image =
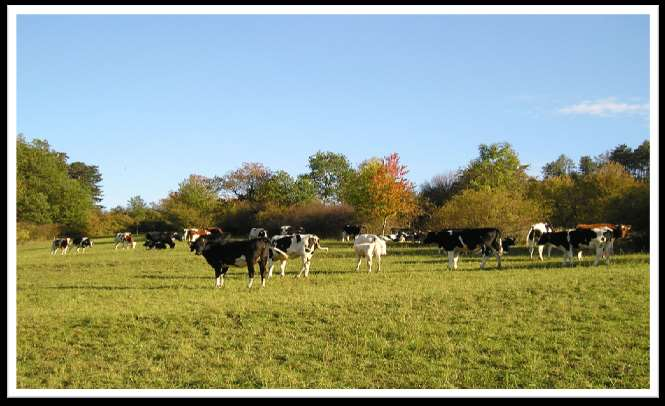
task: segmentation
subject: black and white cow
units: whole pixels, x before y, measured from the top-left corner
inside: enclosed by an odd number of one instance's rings
[[[516,244],[516,237],[512,236],[508,236],[510,237],[503,238],[502,241],[502,246],[504,254],[508,254],[511,246],[515,246]]]
[[[609,237],[605,245],[605,249],[603,256],[607,258],[608,261],[613,252],[614,242],[618,239],[626,239],[629,235],[631,231],[631,225],[623,224],[601,223],[597,223],[593,224],[577,224],[575,229],[589,229],[602,232]],[[581,262],[582,256],[582,249],[578,253],[578,258]]]
[[[72,244],[72,239],[67,237],[62,237],[64,238],[54,238],[51,245],[51,255],[55,255],[58,249],[60,249],[62,255],[65,255]]]
[[[83,251],[81,252],[85,253],[86,248],[89,248],[93,246],[93,242],[87,237],[77,237],[73,239],[73,245],[77,246],[76,250],[77,254],[81,248]]]
[[[160,249],[164,249],[167,245],[172,249],[176,246],[172,233],[166,232],[161,232],[155,231],[146,233],[144,245],[148,250],[153,248]]]
[[[262,287],[265,287],[266,271],[271,264],[270,242],[267,238],[262,238],[243,241],[227,241],[203,236],[198,238],[194,242],[190,244],[190,251],[194,251],[196,255],[202,255],[215,272],[216,283],[216,287],[221,288],[224,283],[224,277],[230,266],[241,267],[247,266],[249,279],[248,287],[251,288],[254,280],[254,266],[258,263],[260,271]]]
[[[268,238],[268,233],[266,229],[262,228],[252,228],[250,231],[249,235],[249,239],[264,238]]]
[[[531,226],[527,234],[526,241],[526,245],[529,250],[530,254],[530,258],[533,258],[533,253],[535,249],[538,245],[539,238],[545,233],[549,233],[554,231],[553,227],[548,223],[536,223]],[[551,247],[548,247],[548,258],[551,252]],[[539,255],[539,256],[542,261],[542,255]]]
[[[344,226],[342,234],[342,241],[350,241],[351,239],[355,239],[355,237],[361,233],[362,226],[360,225],[350,225],[348,224]]]
[[[602,257],[604,252],[606,243],[610,237],[606,232],[598,230],[579,229],[574,230],[546,233],[541,236],[538,242],[538,249],[540,258],[542,261],[542,248],[545,246],[551,246],[560,250],[564,253],[563,263],[569,262],[572,267],[573,260],[573,250],[580,250],[584,248],[595,250],[596,256],[594,266],[598,264]]]
[[[448,265],[449,269],[457,269],[458,265],[459,255],[463,252],[470,252],[482,254],[480,268],[484,269],[485,263],[488,256],[495,255],[497,259],[497,268],[501,268],[501,257],[503,254],[503,247],[500,230],[495,228],[478,228],[476,229],[451,229],[428,233],[427,237],[423,240],[423,244],[435,243],[448,254]]]
[[[274,259],[280,262],[281,277],[285,275],[285,271],[288,258],[301,257],[303,265],[298,275],[299,278],[304,272],[305,277],[308,277],[312,255],[317,248],[328,252],[328,248],[321,247],[319,237],[313,234],[294,234],[296,235],[278,236],[274,236],[271,240],[271,246],[276,249],[282,256]],[[269,270],[269,277],[271,277],[274,265],[272,263]]]

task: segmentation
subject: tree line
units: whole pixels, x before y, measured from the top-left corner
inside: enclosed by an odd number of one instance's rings
[[[47,141],[36,139],[29,142],[20,134],[17,138],[17,228],[19,240],[51,237],[55,234],[111,235],[120,231],[176,230],[186,227],[217,226],[237,235],[245,235],[251,227],[264,227],[274,232],[283,224],[303,227],[322,236],[337,236],[345,223],[363,223],[370,232],[385,233],[396,227],[422,230],[458,227],[494,226],[519,237],[533,222],[548,221],[560,227],[570,227],[582,222],[619,222],[632,224],[634,229],[649,230],[649,140],[645,141],[634,150],[623,144],[597,157],[583,156],[577,165],[564,155],[542,167],[542,179],[527,175],[528,165],[521,162],[518,155],[509,143],[480,144],[477,155],[466,167],[434,176],[418,188],[408,178],[408,168],[396,153],[383,157],[372,157],[354,167],[343,154],[321,150],[308,158],[308,171],[295,177],[282,170],[273,170],[258,162],[247,162],[223,175],[208,177],[192,174],[178,184],[178,188],[156,202],[146,203],[140,195],[131,197],[126,205],[107,209],[100,206],[102,196],[101,177],[98,167],[81,162],[68,163],[67,154],[52,149]]]

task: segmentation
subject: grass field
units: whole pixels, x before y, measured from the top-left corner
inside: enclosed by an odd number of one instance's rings
[[[446,271],[446,261],[433,248],[389,245],[382,272],[368,274],[364,263],[356,274],[351,243],[324,241],[331,251],[315,253],[309,279],[293,277],[301,269],[298,260],[289,261],[286,278],[272,277],[261,290],[259,282],[247,290],[247,269],[231,268],[223,289],[215,289],[213,269],[179,242],[174,250],[145,251],[139,242],[135,251],[114,251],[110,239],[98,240],[86,254],[50,255],[49,242],[23,244],[17,247],[17,388],[649,388],[649,257],[645,255],[616,255],[613,265],[592,267],[590,258],[572,268],[562,267],[560,254],[541,264],[517,249],[503,259],[503,269],[497,270],[494,260],[481,272],[478,257],[461,257],[459,271]]]

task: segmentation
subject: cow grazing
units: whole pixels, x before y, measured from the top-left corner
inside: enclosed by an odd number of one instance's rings
[[[216,287],[221,288],[224,283],[224,277],[230,266],[241,267],[246,266],[248,270],[249,281],[248,288],[251,288],[254,280],[254,267],[258,262],[261,278],[261,286],[265,287],[266,272],[267,268],[272,265],[269,240],[265,238],[254,239],[245,241],[227,241],[206,237],[200,237],[190,244],[190,251],[194,251],[196,255],[202,255],[215,272],[216,283]]]
[[[55,255],[58,249],[62,250],[61,251],[61,255],[65,255],[67,252],[72,243],[72,239],[67,237],[62,237],[64,238],[54,238],[51,245],[51,255]]]
[[[355,239],[355,237],[361,233],[362,226],[360,225],[348,225],[348,224],[344,226],[342,234],[342,241],[350,241],[351,238]]]
[[[171,233],[167,232],[161,232],[155,231],[146,233],[145,241],[144,246],[148,249],[156,248],[157,249],[164,249],[168,245],[172,249],[176,246],[175,241]]]
[[[321,247],[319,237],[313,234],[294,234],[296,235],[278,236],[274,236],[271,240],[271,246],[276,249],[278,253],[282,253],[285,255],[275,260],[280,262],[281,277],[285,275],[285,271],[288,258],[301,257],[303,265],[298,275],[299,278],[304,272],[305,277],[308,277],[312,256],[317,248],[328,252],[328,248]],[[274,263],[270,265],[269,274],[271,278],[273,269]]]
[[[380,236],[369,234],[359,234],[354,240],[354,249],[357,261],[356,271],[359,271],[362,259],[362,258],[366,258],[367,262],[368,272],[371,272],[373,258],[376,258],[378,265],[377,272],[381,271],[381,256],[385,256],[387,254],[386,247],[386,242]]]
[[[443,230],[436,233],[430,232],[423,242],[424,244],[435,243],[448,254],[448,265],[449,269],[457,269],[458,265],[459,255],[463,252],[481,253],[482,257],[480,267],[483,270],[488,256],[495,255],[497,259],[497,268],[501,268],[501,257],[503,254],[503,247],[500,230],[493,228],[479,228],[477,229],[453,229]]]
[[[73,244],[77,247],[76,250],[77,254],[81,248],[83,251],[81,252],[85,253],[86,248],[89,248],[93,246],[93,242],[87,237],[77,237],[73,239]]]
[[[623,239],[627,238],[631,230],[631,225],[621,224],[599,223],[594,224],[578,224],[575,229],[597,230],[610,233],[610,237],[605,246],[605,251],[603,255],[609,259],[609,255],[613,255],[614,242],[618,239]],[[581,249],[578,253],[578,259],[581,260],[582,254]]]
[[[249,239],[264,238],[268,238],[268,231],[263,228],[252,228],[250,231],[249,235]]]
[[[579,250],[586,248],[595,250],[596,254],[596,258],[594,262],[594,266],[598,264],[603,255],[604,249],[609,236],[607,232],[599,230],[576,229],[572,230],[546,233],[541,236],[538,242],[538,247],[540,259],[542,260],[542,248],[547,245],[561,250],[564,254],[563,263],[569,262],[572,267],[573,255],[573,250]]]
[[[533,253],[539,241],[541,236],[545,233],[549,233],[555,231],[549,223],[538,223],[532,225],[529,230],[527,234],[526,241],[526,245],[529,250],[530,254],[530,258],[533,258]],[[551,252],[551,248],[548,248],[548,258]],[[542,255],[538,255],[542,259]]]
[[[134,241],[131,233],[127,232],[120,232],[122,233],[117,233],[115,239],[115,248],[113,249],[117,249],[119,245],[122,245],[123,249],[129,248],[130,246],[133,250],[136,246],[136,241]]]

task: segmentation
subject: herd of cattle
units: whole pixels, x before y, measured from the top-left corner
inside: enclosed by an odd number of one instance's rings
[[[303,265],[297,276],[308,276],[313,255],[317,249],[327,251],[326,247],[321,247],[319,237],[314,234],[308,234],[300,227],[282,226],[279,234],[269,238],[267,230],[260,228],[251,228],[247,241],[233,241],[219,228],[188,228],[180,232],[149,232],[145,234],[144,248],[149,249],[175,248],[176,241],[186,241],[189,245],[190,251],[203,257],[214,270],[217,288],[223,286],[225,274],[231,266],[248,268],[249,288],[254,280],[255,266],[258,265],[261,277],[261,284],[265,287],[265,280],[272,276],[274,266],[278,263],[281,277],[285,275],[287,260],[300,257]],[[386,241],[402,242],[408,239],[426,244],[438,244],[439,252],[446,251],[449,269],[457,269],[460,255],[465,252],[481,255],[480,269],[484,269],[487,258],[495,256],[497,260],[497,268],[501,268],[501,258],[516,242],[515,237],[506,237],[496,228],[449,229],[423,234],[410,233],[403,231],[383,236],[363,233],[361,225],[346,225],[342,233],[342,241],[353,239],[357,264],[355,270],[359,271],[362,259],[366,259],[368,271],[371,272],[373,260],[377,260],[378,270],[381,271],[381,257],[387,254]],[[543,249],[548,246],[548,257],[552,248],[562,251],[564,265],[567,261],[572,265],[574,251],[577,251],[578,260],[582,260],[582,249],[595,251],[595,266],[603,259],[608,263],[616,240],[627,238],[632,226],[623,224],[580,224],[574,229],[556,231],[547,222],[532,225],[527,234],[526,243],[531,259],[537,247],[539,260],[543,261]],[[50,254],[55,255],[59,249],[64,256],[70,247],[76,247],[76,252],[93,246],[93,241],[87,237],[66,238],[54,238]],[[135,249],[137,244],[130,232],[116,234],[114,249]]]

